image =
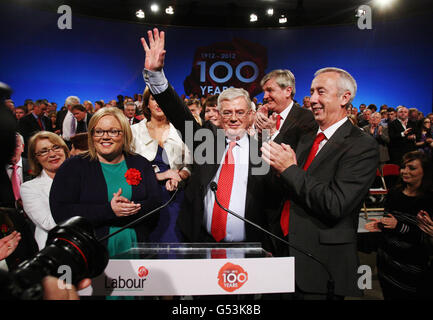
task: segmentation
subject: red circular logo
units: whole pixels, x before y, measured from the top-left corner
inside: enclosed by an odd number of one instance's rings
[[[247,282],[248,278],[248,274],[241,266],[233,264],[228,261],[220,270],[218,276],[218,283],[222,289],[228,292],[233,292],[241,287]]]
[[[138,275],[140,278],[145,277],[147,276],[149,272],[148,271],[144,266],[140,266],[142,267],[139,267],[138,271]]]

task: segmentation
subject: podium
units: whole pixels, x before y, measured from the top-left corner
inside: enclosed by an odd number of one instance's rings
[[[294,292],[295,288],[294,271],[294,257],[272,257],[269,253],[262,249],[260,243],[138,243],[129,250],[111,258],[103,274],[93,279],[91,286],[78,292],[83,296],[170,296],[248,294]]]

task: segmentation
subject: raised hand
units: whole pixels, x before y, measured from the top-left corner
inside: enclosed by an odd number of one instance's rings
[[[147,32],[148,36],[149,46],[144,38],[140,39],[142,43],[146,55],[145,58],[145,63],[144,65],[145,69],[152,71],[161,71],[164,65],[165,56],[166,52],[164,48],[165,44],[165,34],[163,31],[159,32],[158,28],[154,28],[152,33],[150,30]]]

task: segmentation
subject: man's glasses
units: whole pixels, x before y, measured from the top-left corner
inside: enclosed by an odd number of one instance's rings
[[[112,129],[108,130],[104,130],[96,129],[94,130],[93,131],[93,136],[98,137],[102,137],[106,132],[109,137],[116,137],[120,135],[121,132],[122,134],[122,130]]]
[[[56,153],[61,151],[64,149],[60,146],[58,145],[54,145],[50,148],[45,148],[35,153],[36,156],[40,157],[44,157],[48,155],[50,151],[56,152]]]
[[[231,111],[223,111],[221,114],[224,119],[228,119],[232,118],[233,114],[235,114],[236,118],[240,119],[245,117],[249,112],[248,112],[244,110],[239,110],[234,113]]]

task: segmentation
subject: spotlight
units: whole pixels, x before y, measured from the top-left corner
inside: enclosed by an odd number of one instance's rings
[[[166,8],[165,11],[166,14],[170,14],[170,15],[174,14],[174,10],[172,6],[170,6]]]
[[[150,8],[152,12],[158,12],[159,10],[159,6],[156,4],[152,4]]]
[[[286,19],[285,15],[281,15],[279,19],[279,23],[282,24],[287,22],[287,17]]]
[[[268,16],[272,16],[274,14],[274,10],[272,8],[268,8],[270,9],[267,9],[267,14]]]
[[[136,12],[136,17],[142,19],[146,18],[145,17],[145,14],[143,10],[142,11],[141,9]]]
[[[254,22],[258,21],[258,16],[255,14],[251,14],[250,17],[250,22]]]
[[[393,3],[396,0],[377,0],[375,1],[378,6],[382,7],[386,7]]]

